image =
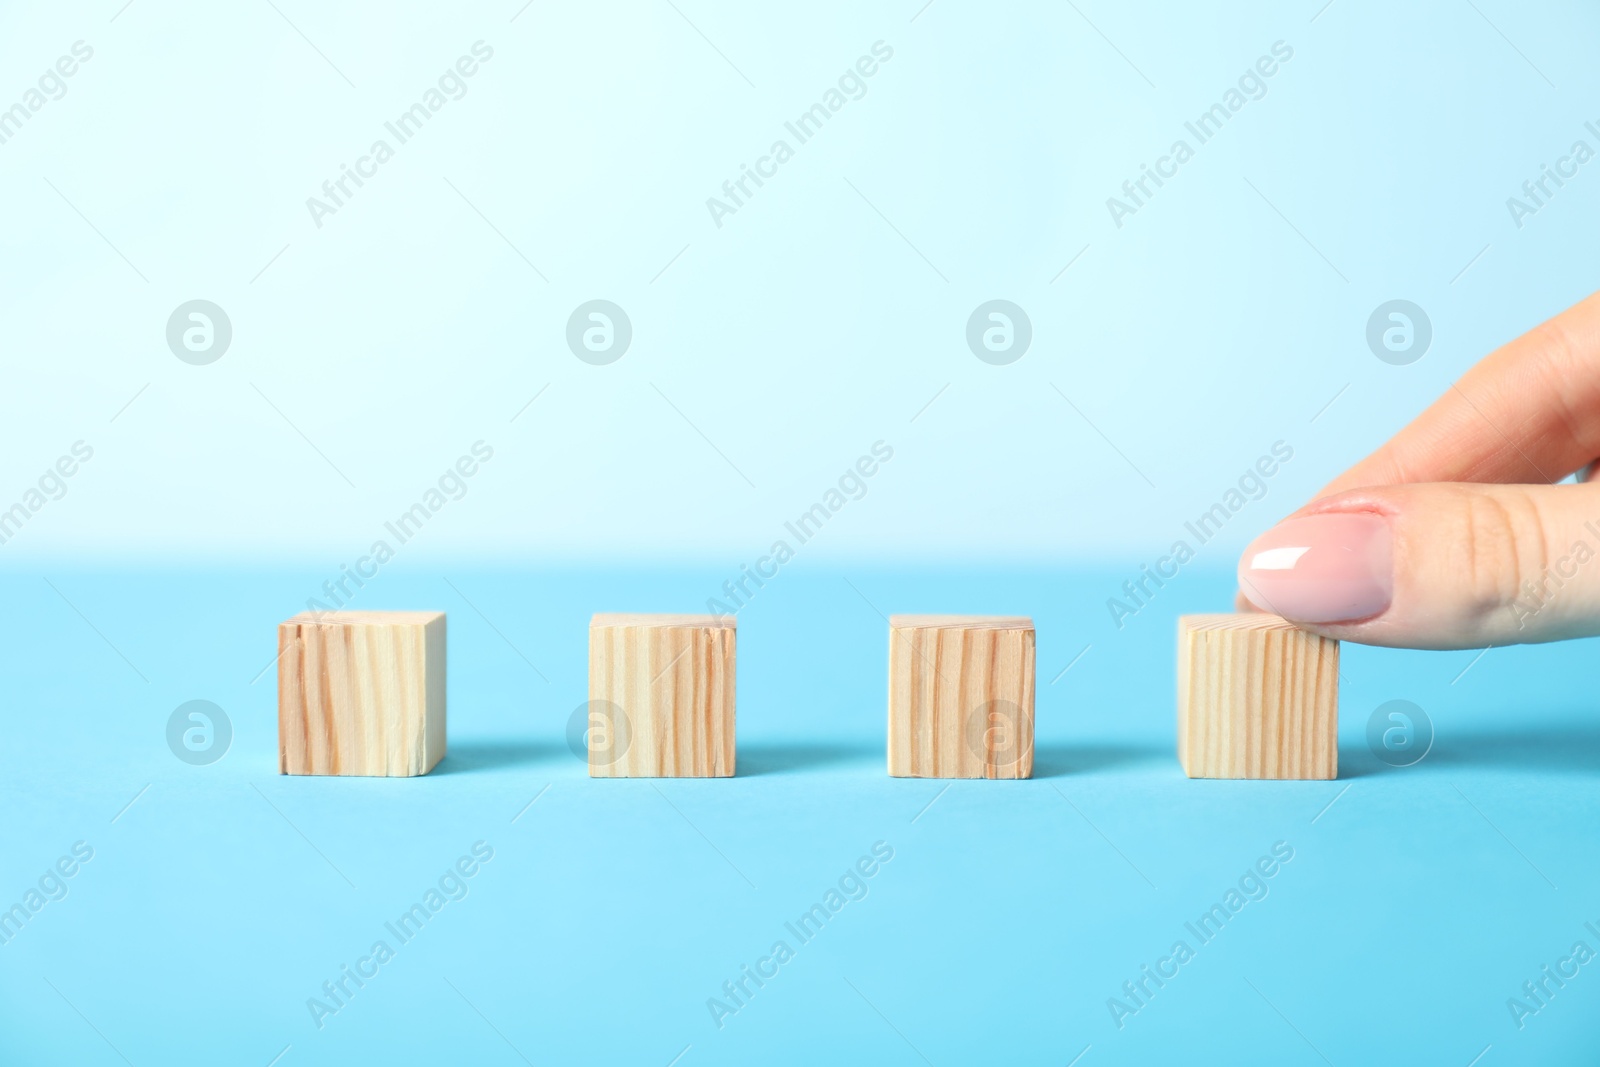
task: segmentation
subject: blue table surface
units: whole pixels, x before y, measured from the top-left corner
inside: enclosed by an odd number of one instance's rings
[[[1600,742],[1592,642],[1450,654],[1344,648],[1338,782],[1186,781],[1174,760],[1174,617],[1229,605],[1230,575],[1187,571],[1119,631],[1104,606],[1128,575],[1113,569],[832,568],[800,561],[760,590],[738,617],[738,776],[730,780],[591,780],[566,741],[569,716],[586,698],[586,618],[596,610],[699,610],[727,576],[716,568],[384,570],[352,606],[449,612],[449,751],[436,772],[419,779],[286,778],[276,775],[275,623],[301,609],[326,576],[317,570],[11,568],[0,577],[8,613],[0,774],[0,907],[38,905],[0,947],[0,1064],[489,1063],[972,1063],[1577,1064],[1600,1058],[1600,854],[1595,850]],[[884,774],[886,622],[899,610],[1033,615],[1038,628],[1037,763],[1032,781],[895,780]],[[1437,736],[1420,764],[1388,767],[1366,741],[1369,715],[1392,698],[1422,707]],[[233,737],[221,760],[194,766],[174,758],[165,734],[173,709],[198,698],[225,709]],[[417,904],[436,907],[403,939],[390,927]],[[1228,919],[1204,940],[1191,928],[1218,903]]]

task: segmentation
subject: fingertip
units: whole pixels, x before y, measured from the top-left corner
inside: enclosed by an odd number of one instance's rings
[[[1392,535],[1386,518],[1370,512],[1324,512],[1288,519],[1264,533],[1246,549],[1238,568],[1239,587],[1256,606],[1302,625],[1348,622],[1369,618],[1386,610],[1394,596]]]

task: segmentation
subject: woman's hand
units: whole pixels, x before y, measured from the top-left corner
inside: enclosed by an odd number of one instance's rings
[[[1489,355],[1398,435],[1327,486],[1315,501],[1282,521],[1247,547],[1237,567],[1242,606],[1278,614],[1314,632],[1342,640],[1396,647],[1451,649],[1554,640],[1600,633],[1600,484],[1552,485],[1600,458],[1600,294],[1596,294]]]

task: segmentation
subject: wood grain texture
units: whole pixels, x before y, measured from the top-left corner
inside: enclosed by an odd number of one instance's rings
[[[897,615],[890,618],[888,746],[888,774],[898,777],[1014,779],[1031,777],[1034,751],[1035,637],[1032,619],[1012,617]]]
[[[1334,779],[1337,775],[1338,642],[1303,631],[1280,617],[1256,613],[1183,616],[1178,626],[1178,756],[1189,778],[1272,779]]]
[[[446,753],[446,616],[439,612],[327,612],[300,614],[279,626],[279,773],[295,775],[408,776],[427,774]]]
[[[588,754],[590,777],[727,777],[735,774],[735,678],[736,626],[732,617],[682,615],[596,614],[590,625]]]

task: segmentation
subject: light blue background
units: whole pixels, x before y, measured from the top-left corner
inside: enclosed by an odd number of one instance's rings
[[[5,604],[0,903],[10,903],[80,838],[97,854],[0,954],[0,1062],[416,1062],[817,1062],[1156,1062],[1591,1063],[1599,982],[1587,969],[1519,1032],[1504,1002],[1599,920],[1591,643],[1452,655],[1346,649],[1340,783],[1188,783],[1172,758],[1173,618],[1228,604],[1234,555],[1247,539],[1398,428],[1483,354],[1592,290],[1600,176],[1592,163],[1519,229],[1505,203],[1599,118],[1592,54],[1600,16],[1580,4],[969,5],[468,4],[330,8],[280,0],[209,6],[116,0],[0,12],[0,109],[81,39],[95,55],[0,151],[0,509],[81,439],[95,457],[0,550]],[[355,602],[450,612],[450,757],[426,780],[283,780],[275,772],[273,631],[481,439],[496,455]],[[563,737],[584,689],[584,620],[596,610],[697,610],[879,439],[896,455],[740,615],[739,778],[724,782],[590,782]],[[1021,784],[894,781],[883,776],[884,612],[1031,613],[1039,625],[1038,778]],[[496,859],[321,1032],[304,1003],[479,838]],[[1118,630],[1104,603],[1279,440],[1295,456],[1154,603]],[[704,1005],[878,839],[896,859],[722,1031]],[[1279,839],[1296,859],[1120,1032],[1104,1004]],[[495,58],[319,230],[304,203],[480,39]],[[743,209],[715,227],[704,203],[881,39],[895,56]],[[1116,228],[1104,204],[1281,39],[1295,55],[1145,208]],[[1365,749],[1367,715],[1396,697],[1424,707],[1439,739],[1420,766],[1388,770]],[[166,718],[191,698],[223,705],[236,733],[221,762],[191,768],[166,750]],[[590,367],[565,347],[567,316],[594,297],[626,308],[635,339],[618,363]],[[1419,363],[1390,367],[1365,347],[1367,316],[1395,297],[1424,307],[1435,339]],[[995,297],[1027,310],[1033,347],[1010,367],[983,364],[965,346],[967,316]],[[235,334],[221,361],[194,368],[166,348],[168,315],[196,297],[222,305]]]
[[[5,601],[34,624],[7,644],[4,891],[9,902],[79,838],[97,854],[0,954],[0,1058],[10,1062],[120,1063],[205,1062],[326,1063],[473,1059],[492,1064],[529,1062],[667,1062],[691,1045],[680,1064],[820,1061],[1068,1063],[1141,1064],[1182,1057],[1218,1063],[1469,1063],[1567,1062],[1588,1063],[1595,1038],[1593,963],[1519,1032],[1505,1001],[1600,923],[1600,864],[1594,853],[1597,755],[1590,642],[1475,653],[1407,653],[1346,647],[1339,782],[1189,782],[1173,759],[1173,615],[1217,605],[1231,586],[1219,576],[1186,576],[1161,608],[1109,633],[1093,613],[1107,576],[1049,571],[831,571],[799,562],[739,618],[739,777],[716,781],[592,781],[564,741],[568,716],[586,697],[586,617],[598,607],[672,608],[714,576],[708,572],[462,570],[398,578],[373,606],[442,607],[450,612],[450,755],[425,779],[390,780],[278,778],[273,673],[250,683],[271,657],[273,625],[306,573],[86,572],[49,576],[106,641],[37,576],[7,579]],[[877,610],[1033,610],[1040,633],[1036,779],[1011,783],[892,780],[883,773],[886,628]],[[705,1004],[880,839],[896,855],[747,1008],[718,1031]],[[320,1032],[305,1004],[481,838],[496,857]],[[1148,1007],[1118,1031],[1105,1004],[1280,840],[1296,855]],[[1365,747],[1369,713],[1396,697],[1424,707],[1438,731],[1433,751],[1413,768],[1386,768]],[[162,732],[173,707],[198,696],[228,709],[236,737],[220,762],[195,769],[172,758]]]
[[[71,492],[4,549],[8,556],[83,549],[233,560],[295,552],[336,570],[476,439],[496,446],[500,465],[416,547],[419,553],[748,560],[876,439],[897,447],[896,465],[815,549],[841,558],[1118,557],[1166,544],[1278,438],[1298,451],[1268,510],[1281,513],[1395,430],[1477,358],[1593,289],[1591,258],[1572,235],[1594,231],[1600,197],[1589,167],[1519,231],[1504,202],[1583,134],[1595,98],[1590,50],[1600,18],[1586,5],[1404,4],[1264,5],[959,5],[807,5],[786,10],[677,5],[757,86],[753,90],[666,1],[628,5],[497,5],[280,8],[353,81],[352,89],[266,2],[195,8],[138,0],[121,12],[54,5],[9,13],[0,41],[0,101],[16,98],[80,38],[96,55],[0,152],[6,218],[3,500],[13,499],[78,438],[98,452]],[[320,231],[304,204],[480,38],[496,57]],[[881,39],[895,58],[739,213],[714,226],[704,203]],[[1281,39],[1295,55],[1145,209],[1116,229],[1104,203]],[[568,314],[593,297],[623,305],[636,329],[628,356],[604,369],[575,360],[562,343]],[[1409,368],[1378,363],[1363,343],[1368,314],[1394,297],[1417,301],[1433,319],[1434,348]],[[979,363],[963,343],[967,315],[991,298],[1015,300],[1033,320],[1033,349],[1010,368]],[[179,363],[164,345],[168,314],[195,297],[221,304],[236,332],[227,357],[205,369]]]

